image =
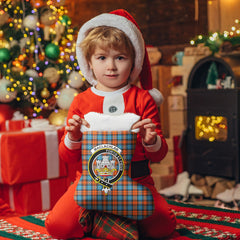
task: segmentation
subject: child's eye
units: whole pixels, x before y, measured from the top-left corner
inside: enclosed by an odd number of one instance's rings
[[[100,60],[104,60],[105,58],[105,56],[99,56],[98,59]]]
[[[118,56],[117,58],[118,60],[122,60],[126,58],[123,56]]]

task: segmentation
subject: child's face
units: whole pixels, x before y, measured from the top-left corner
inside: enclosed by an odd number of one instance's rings
[[[132,58],[125,53],[113,49],[109,49],[105,50],[99,47],[96,47],[95,51],[91,57],[89,64],[94,74],[97,81],[96,89],[104,91],[113,91],[117,90],[121,88],[127,84],[132,67]]]

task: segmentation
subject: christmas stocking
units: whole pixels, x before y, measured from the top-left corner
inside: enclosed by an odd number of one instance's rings
[[[144,186],[132,180],[129,176],[129,168],[133,154],[134,154],[137,134],[129,131],[100,131],[83,132],[82,145],[82,175],[75,192],[74,198],[80,206],[89,210],[97,210],[106,212],[136,220],[140,220],[152,215],[154,208],[153,198],[150,190]]]

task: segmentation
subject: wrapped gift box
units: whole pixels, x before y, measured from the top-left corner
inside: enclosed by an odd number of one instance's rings
[[[8,120],[4,121],[1,125],[1,131],[18,131],[24,128],[31,127],[31,119],[27,120]]]
[[[23,183],[43,180],[46,179],[52,179],[67,176],[67,168],[65,163],[59,158],[58,151],[58,145],[63,134],[63,128],[55,131],[46,131],[24,132],[20,131],[18,132],[0,132],[0,183],[12,185],[19,183]]]
[[[65,177],[63,178],[53,179],[21,184],[18,184],[11,186],[3,184],[0,184],[0,192],[1,196],[5,202],[9,204],[11,208],[18,213],[23,215],[45,211],[52,209],[52,208],[58,200],[64,193],[67,189],[67,178]]]

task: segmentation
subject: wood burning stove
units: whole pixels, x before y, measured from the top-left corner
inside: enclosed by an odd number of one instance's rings
[[[203,175],[224,177],[240,181],[240,148],[239,144],[240,132],[240,92],[238,88],[239,81],[239,77],[225,60],[211,56],[201,59],[193,68],[189,76],[187,94],[187,120],[188,124],[187,135],[187,170],[192,174],[194,173]],[[217,69],[219,77],[224,76],[232,79],[231,88],[213,89],[208,89],[206,81],[209,72],[209,68],[213,62]]]

